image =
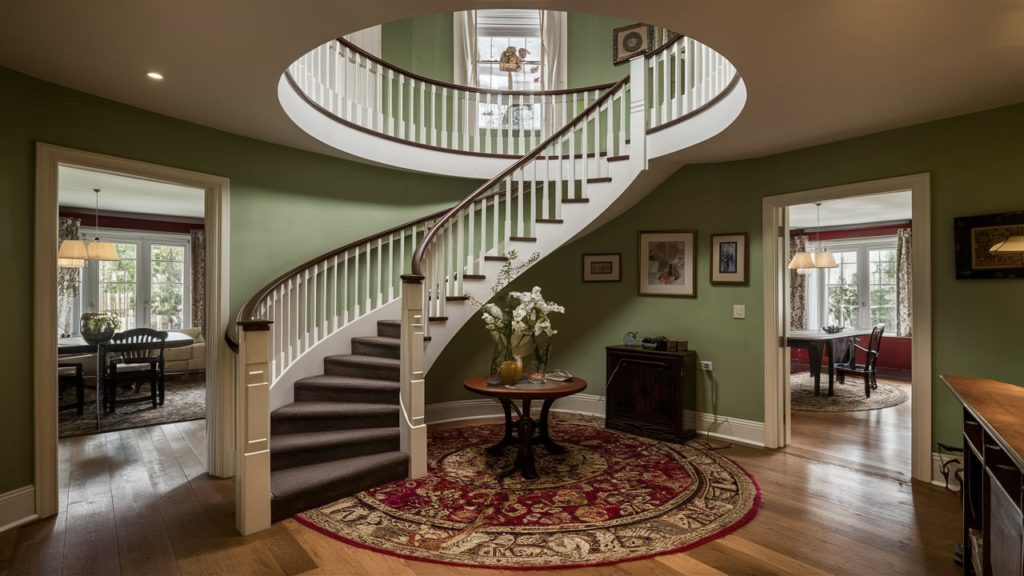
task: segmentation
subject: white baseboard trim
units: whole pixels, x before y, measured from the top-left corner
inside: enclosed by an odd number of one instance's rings
[[[699,436],[703,437],[710,428],[710,436],[715,439],[757,447],[763,447],[764,423],[719,416],[716,423],[713,415],[705,413],[696,413],[696,425]],[[428,425],[448,422],[504,416],[499,401],[488,399],[474,399],[425,405],[425,420]],[[551,411],[574,413],[603,417],[605,413],[605,397],[588,394],[577,394],[558,400]]]
[[[33,484],[4,493],[0,495],[0,533],[36,520],[37,516],[35,512],[35,489]]]
[[[942,461],[941,455],[936,452],[932,452],[932,465],[931,484],[942,487],[947,487],[941,471]],[[953,470],[957,467],[954,465],[951,469],[949,489],[956,491],[960,489],[952,475]],[[951,459],[954,457],[947,454],[947,459]],[[961,462],[961,466],[963,461],[961,456]]]

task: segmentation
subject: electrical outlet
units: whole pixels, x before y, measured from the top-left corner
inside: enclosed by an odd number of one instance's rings
[[[699,362],[699,365],[702,370],[711,371],[713,370],[713,366],[711,361],[703,360]]]

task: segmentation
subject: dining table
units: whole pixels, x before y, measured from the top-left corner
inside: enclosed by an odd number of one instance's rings
[[[814,382],[814,396],[820,396],[821,369],[823,356],[827,353],[828,363],[828,396],[834,396],[834,385],[836,357],[841,350],[850,350],[849,344],[854,338],[871,334],[871,329],[844,329],[837,332],[826,332],[822,330],[806,331],[808,330],[790,331],[787,336],[787,346],[808,349],[809,368]]]
[[[96,353],[96,395],[96,410],[97,430],[100,430],[101,406],[101,388],[104,371],[104,343],[90,343],[80,336],[58,338],[58,362],[60,356],[88,354]],[[194,339],[186,334],[179,332],[169,332],[164,343],[164,348],[171,348],[187,346],[194,344]]]

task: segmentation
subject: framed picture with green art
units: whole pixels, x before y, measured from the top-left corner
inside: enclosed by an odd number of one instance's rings
[[[638,237],[638,295],[696,298],[696,233],[692,231],[640,231]]]

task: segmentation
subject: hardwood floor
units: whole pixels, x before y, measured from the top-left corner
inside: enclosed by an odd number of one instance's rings
[[[516,573],[452,567],[403,560],[345,545],[289,520],[274,525],[270,530],[246,538],[236,535],[233,525],[234,481],[211,478],[205,472],[205,422],[196,421],[61,440],[60,513],[54,517],[0,534],[0,574],[210,574],[471,575]],[[905,481],[886,467],[897,460],[872,440],[856,440],[857,417],[823,436],[818,418],[801,418],[794,417],[794,446],[777,452],[737,446],[724,452],[754,474],[762,486],[765,502],[757,518],[736,533],[685,553],[598,568],[558,571],[567,575],[786,574],[958,574],[951,560],[952,546],[961,533],[958,497],[938,487]],[[822,440],[837,438],[831,445],[839,453],[825,458]]]

